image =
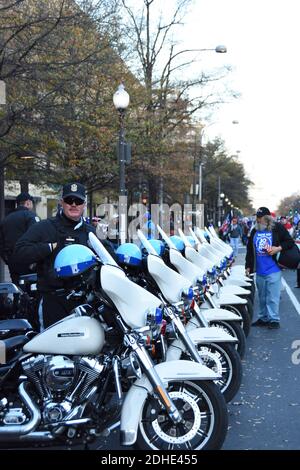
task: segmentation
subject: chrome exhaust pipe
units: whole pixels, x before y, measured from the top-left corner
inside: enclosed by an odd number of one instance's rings
[[[19,386],[18,391],[21,399],[24,404],[30,412],[31,416],[29,420],[26,424],[16,425],[10,425],[0,426],[0,440],[15,440],[25,435],[30,433],[36,429],[40,422],[41,418],[40,410],[36,404],[31,398],[27,392],[26,389],[29,384],[28,382],[22,382]]]
[[[43,431],[39,432],[32,432],[29,434],[20,436],[19,439],[20,442],[31,442],[35,443],[42,442],[47,442],[52,441],[55,439],[55,435],[54,437],[53,434],[48,431],[42,432]]]

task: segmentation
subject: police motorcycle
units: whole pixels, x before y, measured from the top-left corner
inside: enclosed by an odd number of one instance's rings
[[[164,342],[165,356],[166,361],[183,358],[189,358],[199,363],[203,363],[217,371],[222,376],[215,383],[219,386],[227,402],[231,401],[239,389],[242,377],[242,367],[241,360],[233,345],[238,341],[234,337],[217,328],[200,327],[194,322],[188,322],[189,316],[189,305],[193,297],[193,290],[191,286],[191,282],[167,266],[160,256],[163,243],[158,240],[148,240],[139,229],[137,233],[144,248],[145,255],[142,261],[142,252],[138,246],[132,243],[125,243],[115,251],[120,264],[124,267],[129,278],[161,298],[164,303],[164,317],[167,322],[166,334],[158,340]],[[183,317],[185,325],[181,322]]]
[[[212,246],[205,239],[205,243],[203,242],[204,236],[197,238],[193,230],[190,229],[191,236],[185,237],[197,251],[206,263],[206,267],[211,269],[215,276],[215,280],[213,285],[215,288],[215,292],[217,292],[221,289],[222,294],[233,294],[238,296],[247,300],[246,308],[252,322],[253,314],[253,307],[254,293],[251,284],[239,278],[229,278],[226,274],[227,263],[222,254],[221,254]]]
[[[232,250],[228,256],[215,238],[217,236],[215,232],[213,236],[211,233],[205,232],[197,227],[195,227],[195,233],[190,227],[189,229],[196,246],[197,251],[203,256],[220,266],[220,273],[219,282],[221,286],[228,286],[230,285],[239,286],[250,291],[250,298],[252,302],[254,301],[255,286],[251,277],[244,275],[244,266],[241,273],[232,273],[230,270],[232,259]]]
[[[205,226],[205,232],[210,239],[210,243],[219,246],[223,251],[229,259],[232,259],[232,250],[231,246],[219,238],[213,226],[206,228]],[[252,289],[254,289],[253,274],[248,276],[245,275],[245,267],[242,265],[236,265],[230,266],[229,271],[231,275],[237,278],[241,278],[252,284]],[[196,229],[198,235],[199,228]]]
[[[182,253],[184,252],[185,248],[184,242],[179,236],[175,235],[169,237],[160,226],[157,226],[161,236],[165,243],[167,248],[164,257],[166,263],[182,275],[190,280],[194,290],[194,304],[193,311],[195,315],[194,321],[198,321],[198,326],[214,326],[224,330],[231,335],[238,339],[238,343],[236,348],[241,358],[245,357],[246,341],[244,332],[242,328],[242,318],[239,312],[235,313],[223,308],[219,308],[214,301],[210,292],[207,282],[207,277],[200,268],[185,258]],[[207,307],[209,302],[210,308]]]
[[[201,364],[189,361],[173,361],[154,365],[145,346],[149,334],[159,330],[161,320],[160,299],[129,280],[93,233],[89,233],[89,240],[94,252],[87,247],[80,245],[69,245],[61,250],[54,261],[57,275],[64,279],[79,278],[82,291],[75,289],[68,294],[91,301],[75,308],[70,315],[38,334],[24,328],[23,334],[13,335],[1,341],[0,390],[0,441],[20,444],[29,442],[71,446],[73,442],[86,444],[108,433],[120,424],[121,444],[154,450],[211,449],[221,449],[227,430],[227,412],[225,400],[213,381],[219,378],[218,374]],[[14,330],[14,320],[6,321],[5,329]]]
[[[242,298],[241,295],[248,297],[250,295],[249,291],[238,286],[228,286],[229,290],[225,288],[225,293],[217,282],[218,276],[217,271],[213,263],[202,256],[200,254],[192,245],[193,241],[185,236],[181,229],[178,229],[179,233],[185,245],[184,254],[186,258],[194,264],[201,270],[203,275],[206,274],[210,288],[208,290],[209,295],[207,297],[206,301],[202,304],[202,308],[217,306],[229,310],[241,316],[243,320],[243,328],[246,338],[249,334],[251,326],[251,320],[247,306],[247,298]]]

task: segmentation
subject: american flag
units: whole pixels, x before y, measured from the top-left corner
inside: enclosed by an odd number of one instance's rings
[[[232,215],[231,213],[228,213],[221,226],[220,229],[225,236],[228,231],[231,223]]]

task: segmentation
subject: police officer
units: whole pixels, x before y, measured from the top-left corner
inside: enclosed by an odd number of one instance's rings
[[[54,260],[60,250],[66,246],[73,243],[80,244],[87,246],[89,231],[95,233],[95,228],[85,222],[83,217],[83,213],[86,202],[85,187],[78,182],[74,182],[64,185],[62,190],[61,207],[55,217],[49,218],[31,227],[17,242],[14,253],[14,259],[21,259],[27,263],[37,263],[37,288],[41,298],[39,306],[39,318],[41,330],[47,327],[68,315],[77,304],[74,300],[67,300],[64,281],[57,278],[54,269]]]
[[[32,272],[29,265],[32,263],[26,264],[17,259],[15,263],[12,263],[12,256],[15,245],[18,239],[27,231],[30,226],[34,225],[40,220],[32,210],[33,208],[33,198],[29,193],[23,192],[16,197],[17,206],[15,210],[6,217],[5,217],[0,226],[0,255],[8,266],[11,278],[14,283],[18,284],[20,274],[27,274]]]

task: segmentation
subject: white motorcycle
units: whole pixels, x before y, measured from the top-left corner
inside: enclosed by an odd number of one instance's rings
[[[156,450],[211,449],[221,449],[227,430],[227,410],[223,396],[213,382],[220,377],[216,373],[203,365],[189,361],[176,361],[154,365],[145,347],[146,338],[159,328],[158,310],[161,305],[161,300],[130,281],[109,255],[99,240],[91,232],[89,239],[97,258],[89,248],[79,245],[70,245],[61,250],[56,259],[56,271],[61,278],[80,277],[83,284],[89,288],[89,298],[98,300],[98,308],[92,308],[88,305],[78,306],[71,315],[51,326],[41,333],[34,336],[30,331],[18,336],[11,334],[0,343],[2,354],[0,397],[0,440],[12,442],[19,446],[23,442],[71,445],[72,442],[86,444],[106,434],[120,424],[121,444]],[[13,320],[5,325],[6,330],[14,330]],[[75,290],[68,295],[75,296],[82,294]]]

